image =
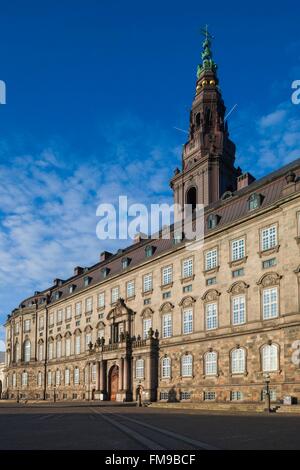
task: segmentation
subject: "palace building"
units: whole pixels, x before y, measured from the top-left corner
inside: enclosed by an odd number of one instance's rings
[[[127,401],[136,400],[139,385],[145,401],[232,401],[259,402],[263,400],[266,380],[270,382],[271,400],[278,401],[287,395],[300,399],[300,236],[300,159],[258,180],[235,166],[235,145],[230,139],[215,63],[212,57],[210,37],[207,33],[203,44],[202,63],[198,66],[196,89],[190,115],[189,138],[183,149],[182,168],[175,170],[171,183],[175,203],[205,204],[205,239],[202,249],[187,251],[184,235],[173,232],[171,239],[144,239],[138,237],[132,245],[114,254],[103,252],[98,263],[90,267],[75,267],[73,276],[66,280],[56,279],[51,287],[24,300],[8,317],[6,323],[6,397],[13,398],[71,400],[108,400]]]

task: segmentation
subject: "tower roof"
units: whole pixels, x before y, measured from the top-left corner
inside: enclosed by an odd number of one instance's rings
[[[211,48],[212,40],[214,37],[210,34],[208,30],[208,26],[206,25],[205,29],[202,30],[202,34],[204,35],[204,40],[202,44],[202,53],[201,55],[202,59],[202,63],[198,65],[197,72],[197,77],[199,80],[201,76],[205,74],[205,72],[212,72],[216,75],[217,68],[217,64],[214,62]]]

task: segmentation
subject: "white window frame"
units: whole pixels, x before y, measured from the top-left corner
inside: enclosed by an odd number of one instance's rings
[[[24,343],[24,362],[30,362],[31,358],[31,343],[29,339],[26,339]]]
[[[182,314],[183,328],[183,335],[190,334],[193,332],[193,308],[190,307],[183,310]]]
[[[135,281],[133,280],[129,281],[128,281],[126,285],[126,294],[127,298],[131,298],[135,296]]]
[[[91,296],[85,299],[85,313],[92,313],[93,311],[93,297]]]
[[[162,285],[165,286],[171,284],[173,281],[173,269],[172,265],[168,265],[170,266],[163,267],[162,270]]]
[[[216,268],[218,265],[218,248],[214,248],[210,250],[208,250],[205,254],[205,271],[209,271]]]
[[[75,307],[75,316],[80,316],[82,313],[82,302],[80,301],[78,302],[76,302]]]
[[[98,304],[98,308],[104,308],[105,306],[105,292],[100,292],[98,295],[97,300]]]
[[[81,354],[81,335],[75,335],[75,355],[77,355]]]
[[[261,251],[266,251],[277,246],[278,242],[277,225],[276,226],[275,224],[268,227],[261,229]]]
[[[218,328],[218,304],[215,302],[211,303],[207,303],[205,306],[205,318],[206,330],[213,330]]]
[[[79,385],[80,383],[80,372],[78,367],[75,367],[74,370],[74,385]]]
[[[263,289],[262,294],[263,321],[264,320],[266,320],[276,318],[279,316],[279,291],[278,286],[274,286],[272,287]]]
[[[62,341],[60,338],[56,340],[56,358],[61,358],[62,354]]]
[[[136,379],[143,379],[144,377],[144,359],[138,358],[140,359],[136,359],[136,363],[135,372]]]
[[[66,386],[70,385],[70,370],[71,369],[67,368],[65,370],[65,384]]]
[[[161,372],[162,378],[171,378],[171,361],[170,357],[165,357],[162,359]]]
[[[116,303],[120,296],[120,293],[119,286],[116,286],[111,289],[111,304],[112,304]]]
[[[245,256],[245,238],[243,237],[231,241],[231,261],[237,261],[244,258]]]
[[[238,325],[245,324],[246,322],[246,296],[244,295],[236,295],[238,296],[233,296],[231,300],[232,316],[232,324],[234,325]]]
[[[217,375],[218,367],[218,357],[216,352],[214,351],[210,351],[205,354],[204,359],[205,372],[205,376],[215,376]]]
[[[65,356],[67,357],[71,356],[71,337],[66,337],[65,342]]]
[[[181,376],[184,377],[192,377],[193,375],[193,356],[190,354],[186,354],[181,357]]]
[[[148,318],[144,318],[143,321],[143,339],[147,339],[148,337],[148,333],[150,328],[152,328],[152,318],[150,317]]]
[[[244,349],[242,348],[237,348],[231,351],[231,370],[232,374],[244,374],[246,371],[246,354]]]
[[[70,305],[66,307],[65,316],[66,321],[67,321],[71,320],[72,316],[72,306]]]
[[[162,315],[162,336],[163,338],[167,338],[172,337],[172,315],[171,313],[167,313]]]
[[[191,256],[190,258],[184,259],[182,262],[182,278],[184,279],[189,278],[193,276],[193,259]]]
[[[271,344],[273,345],[264,345],[261,350],[261,357],[262,371],[265,372],[273,372],[278,371],[279,367],[279,349],[277,345],[275,344]]]
[[[149,273],[143,276],[143,291],[144,293],[151,292],[153,288],[153,278],[152,273]]]

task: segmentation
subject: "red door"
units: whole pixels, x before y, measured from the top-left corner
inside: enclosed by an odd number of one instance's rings
[[[111,401],[115,401],[118,390],[119,374],[119,369],[116,365],[112,367],[110,373],[110,399]]]

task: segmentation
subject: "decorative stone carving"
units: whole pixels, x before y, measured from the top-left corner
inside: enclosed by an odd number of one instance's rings
[[[150,307],[147,307],[142,310],[141,315],[144,318],[148,318],[152,317],[152,316],[154,312]]]
[[[206,302],[216,301],[221,294],[216,290],[215,289],[211,289],[207,291],[206,291],[202,297],[202,299],[205,303]]]
[[[162,304],[159,310],[159,311],[163,313],[170,312],[174,307],[174,305],[170,302],[166,302]]]
[[[107,320],[110,320],[114,318],[120,317],[124,315],[131,315],[134,313],[131,309],[126,306],[124,299],[120,298],[116,303],[116,305],[110,311],[107,316]]]
[[[267,287],[275,285],[279,285],[282,276],[277,273],[273,272],[274,273],[270,272],[272,273],[267,273],[261,277],[257,283],[257,284],[262,286],[263,287]]]
[[[184,308],[192,306],[196,301],[197,300],[193,297],[191,296],[187,296],[183,298],[182,299],[178,305]]]
[[[232,294],[233,295],[237,295],[246,293],[246,291],[249,287],[250,286],[243,281],[237,281],[231,285],[227,292]]]

